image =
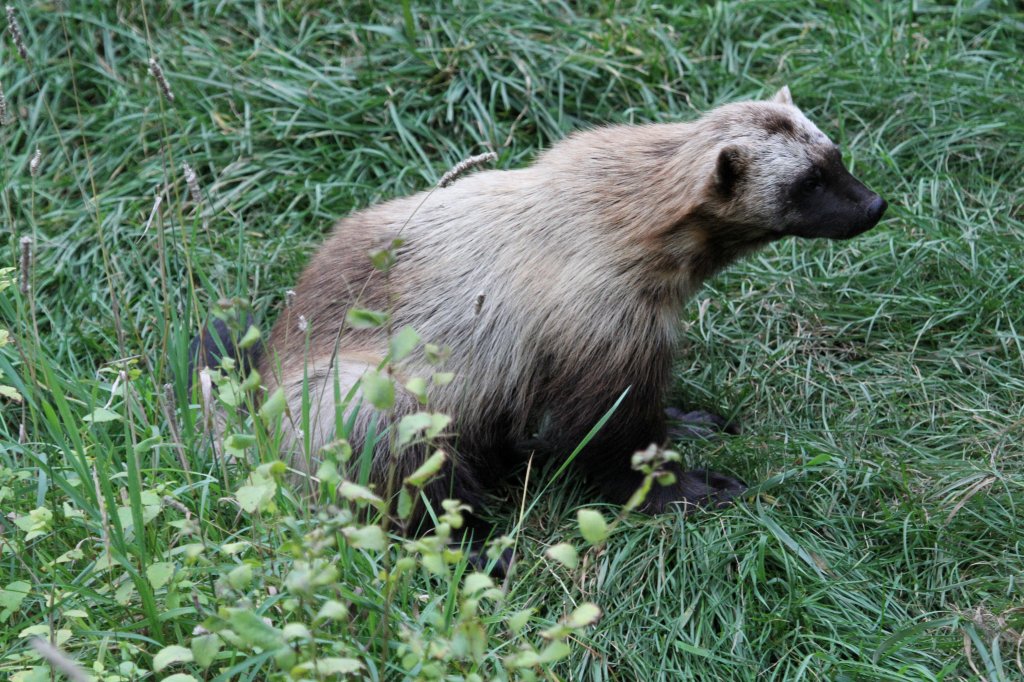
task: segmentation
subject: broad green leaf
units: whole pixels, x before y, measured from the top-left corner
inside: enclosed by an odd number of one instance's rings
[[[832,459],[832,455],[825,453],[821,453],[810,460],[803,466],[808,467],[814,467],[828,462]]]
[[[289,623],[284,626],[282,633],[286,641],[293,642],[297,640],[312,640],[312,634],[306,625],[297,622],[295,623]]]
[[[137,593],[134,582],[130,580],[124,580],[114,593],[114,599],[120,606],[126,606],[131,603],[133,597],[137,596]]]
[[[420,377],[414,377],[409,379],[405,385],[406,390],[414,396],[422,404],[427,404],[427,384],[426,380]]]
[[[14,673],[10,678],[10,682],[51,682],[51,669],[47,666],[36,666],[29,669]]]
[[[399,421],[398,428],[398,447],[406,445],[414,439],[416,435],[430,427],[432,423],[432,419],[430,413],[419,412],[406,415]]]
[[[586,602],[577,607],[573,613],[566,619],[566,625],[574,629],[584,627],[593,624],[601,617],[602,613],[601,609],[596,605],[590,602]]]
[[[232,610],[228,620],[232,630],[248,645],[258,647],[264,651],[273,651],[286,645],[282,632],[263,621],[261,617],[251,611],[243,609]]]
[[[251,547],[253,545],[248,541],[237,541],[239,542],[226,543],[219,546],[219,550],[223,553],[230,556],[240,553]]]
[[[376,506],[383,504],[383,500],[366,487],[357,484],[346,480],[340,483],[337,490],[338,494],[351,501],[360,502],[366,502]]]
[[[450,416],[438,413],[431,413],[431,423],[425,434],[427,438],[435,438],[440,435],[443,430],[452,422],[451,417]]]
[[[375,407],[381,410],[387,410],[393,406],[395,394],[394,389],[394,384],[391,378],[383,375],[374,370],[369,370],[363,376],[361,382],[361,386],[363,394],[368,401]]]
[[[385,312],[374,311],[358,308],[350,308],[346,315],[346,322],[350,327],[355,329],[376,328],[384,326],[387,322],[388,316]]]
[[[316,472],[316,478],[328,485],[336,485],[342,480],[338,470],[337,466],[334,461],[328,460],[323,460],[320,464]]]
[[[424,461],[421,465],[404,480],[405,484],[416,487],[420,487],[426,483],[429,479],[438,473],[448,457],[443,451],[438,450]]]
[[[262,508],[272,501],[276,492],[276,484],[272,481],[267,481],[254,485],[249,485],[243,486],[237,491],[235,496],[241,508],[249,513],[253,513]]]
[[[532,608],[527,608],[514,613],[508,618],[506,622],[509,628],[514,634],[518,634],[524,629],[535,610]]]
[[[347,619],[348,615],[348,609],[343,603],[335,600],[329,600],[322,605],[317,614],[316,618],[318,621],[323,620],[339,621]]]
[[[90,423],[100,423],[120,420],[122,417],[118,414],[104,407],[98,407],[89,414],[83,417],[83,421]]]
[[[548,548],[545,553],[547,557],[557,562],[570,569],[577,568],[579,561],[577,550],[570,543],[559,543]]]
[[[435,575],[442,575],[446,573],[446,564],[442,555],[440,552],[432,552],[430,553],[424,553],[421,557],[421,564],[427,571]]]
[[[255,370],[252,370],[243,382],[238,387],[244,392],[252,392],[260,387],[262,378],[259,372]]]
[[[85,519],[85,514],[80,510],[72,506],[66,501],[62,503],[63,515],[68,519]]]
[[[8,584],[6,588],[0,590],[0,623],[6,622],[10,616],[19,609],[23,601],[28,595],[31,589],[31,584],[25,581],[15,581]]]
[[[16,518],[13,523],[26,532],[25,540],[26,542],[49,532],[52,528],[53,514],[47,507],[38,507],[30,511],[27,515]]]
[[[414,500],[407,487],[403,486],[399,493],[399,498],[397,504],[396,512],[399,518],[404,520],[409,518],[412,512]]]
[[[253,567],[247,563],[242,563],[231,570],[228,574],[227,579],[232,588],[241,591],[245,589],[252,581],[254,574]]]
[[[260,331],[256,326],[250,325],[244,335],[238,343],[238,348],[243,349],[249,348],[258,342],[262,336]]]
[[[7,608],[17,609],[21,603],[31,590],[31,584],[26,581],[15,581],[10,583],[0,591],[0,607]]]
[[[351,658],[334,657],[317,658],[316,667],[317,672],[321,675],[346,675],[351,674],[363,669],[363,664],[359,660]]]
[[[173,664],[193,662],[194,658],[192,651],[185,647],[178,645],[170,645],[162,649],[155,654],[153,658],[153,667],[154,671],[158,672]]]
[[[580,509],[577,514],[579,527],[581,534],[586,541],[591,544],[599,544],[603,542],[607,539],[608,533],[607,523],[601,513],[592,509]]]
[[[146,572],[147,579],[155,591],[164,586],[170,580],[174,573],[175,568],[175,564],[171,562],[158,562],[147,567]]]
[[[571,647],[563,640],[556,640],[551,642],[540,652],[538,660],[540,664],[550,664],[561,660],[569,656],[572,652]]]
[[[43,623],[25,628],[19,632],[19,638],[27,638],[35,636],[40,637],[49,641],[50,639],[50,625]],[[72,637],[72,630],[63,628],[55,631],[55,643],[58,647],[63,645]]]
[[[351,458],[353,451],[351,445],[347,440],[340,439],[324,445],[321,451],[321,455],[325,458],[332,459],[343,462],[348,462]]]
[[[463,585],[463,593],[467,596],[472,596],[483,590],[493,588],[494,584],[493,580],[486,574],[478,572],[474,572],[466,576]]]
[[[17,390],[11,386],[5,385],[0,385],[0,396],[4,397],[15,402],[20,402],[24,399]]]
[[[408,356],[416,347],[420,342],[420,338],[416,331],[410,326],[406,325],[397,331],[392,337],[390,341],[390,352],[392,361],[397,362]]]
[[[334,676],[348,676],[358,672],[363,669],[363,665],[358,659],[335,657],[325,657],[310,661],[303,662],[291,670],[292,679],[311,679],[315,676],[322,679]]]
[[[283,389],[279,387],[265,399],[258,413],[263,422],[268,424],[283,414],[287,408],[287,403]]]
[[[246,449],[255,445],[257,440],[253,434],[237,433],[227,436],[224,440],[223,444],[225,453],[238,457],[243,456]]]
[[[133,452],[138,456],[144,455],[156,446],[163,442],[163,438],[158,434],[140,441],[133,448]]]
[[[223,381],[219,384],[217,389],[218,399],[225,405],[232,408],[240,406],[244,400],[244,393],[240,384],[232,378]]]
[[[273,461],[264,463],[259,465],[254,473],[254,480],[281,480],[288,470],[288,466],[281,460],[275,460]]]
[[[342,529],[342,532],[349,542],[353,547],[381,551],[386,548],[386,537],[379,526],[371,525],[360,527],[347,527]]]
[[[535,651],[527,649],[518,652],[508,659],[508,665],[512,668],[532,668],[538,665],[540,662],[539,654]]]

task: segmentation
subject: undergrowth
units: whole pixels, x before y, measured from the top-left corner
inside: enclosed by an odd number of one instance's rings
[[[51,679],[51,662],[96,680],[414,679],[737,680],[1014,680],[1024,673],[1021,504],[1024,500],[1024,225],[1023,14],[1013,2],[583,2],[111,3],[89,0],[70,4],[17,2],[6,13],[0,56],[0,212],[6,256],[0,281],[0,675],[21,682]],[[779,242],[713,281],[680,314],[685,333],[678,369],[677,401],[730,415],[744,425],[742,435],[677,444],[685,463],[725,469],[756,485],[757,494],[723,510],[647,517],[593,504],[575,480],[542,466],[497,492],[493,557],[510,548],[517,560],[504,580],[448,539],[465,512],[455,501],[436,511],[434,532],[413,540],[398,533],[380,491],[337,473],[363,456],[339,440],[328,453],[316,504],[278,462],[273,425],[282,408],[241,371],[210,374],[209,396],[239,407],[225,443],[206,425],[201,381],[189,387],[188,342],[214,315],[256,320],[249,341],[269,329],[308,255],[336,219],[359,207],[433,186],[459,159],[493,150],[502,169],[526,166],[539,150],[581,126],[690,119],[719,103],[766,95],[785,83],[809,117],[838,142],[852,171],[890,200],[884,224],[850,243]],[[406,445],[429,441],[445,424],[425,406]],[[402,484],[413,503],[430,469]]]

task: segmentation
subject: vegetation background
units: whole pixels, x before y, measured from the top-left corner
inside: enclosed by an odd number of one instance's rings
[[[0,130],[0,215],[9,286],[0,293],[4,398],[0,440],[0,675],[22,682],[52,678],[28,641],[38,635],[58,645],[96,679],[310,679],[348,675],[373,679],[776,680],[1020,680],[1024,653],[1024,445],[1024,12],[1011,0],[843,2],[547,2],[524,0],[429,2],[14,2],[0,49],[0,81],[5,103]],[[765,484],[760,495],[729,508],[691,516],[619,517],[606,540],[581,541],[575,511],[589,499],[567,477],[540,494],[542,474],[508,492],[496,522],[515,531],[518,562],[510,581],[476,601],[465,560],[408,567],[400,558],[433,556],[426,550],[360,543],[278,487],[254,509],[241,498],[272,451],[255,445],[230,467],[215,457],[181,375],[187,342],[219,300],[247,301],[266,331],[303,264],[335,219],[363,206],[430,187],[459,159],[493,149],[501,168],[517,168],[571,130],[601,123],[684,120],[722,102],[767,96],[784,83],[807,114],[841,145],[850,168],[891,203],[882,225],[848,244],[785,240],[716,279],[680,314],[686,330],[678,371],[679,401],[736,416],[744,434],[679,445],[683,456]],[[586,601],[601,605],[600,622],[563,620]],[[579,549],[578,562],[545,551],[565,539]],[[174,100],[163,97],[147,63],[159,62]],[[185,180],[185,162],[196,172],[195,196]],[[336,572],[310,579],[327,562]],[[546,651],[547,661],[515,658]]]

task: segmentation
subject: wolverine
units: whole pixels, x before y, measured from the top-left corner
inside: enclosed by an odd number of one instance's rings
[[[743,256],[784,237],[848,239],[875,227],[887,208],[886,201],[849,173],[836,146],[794,104],[785,86],[769,100],[724,104],[692,122],[604,127],[576,133],[553,145],[526,169],[478,171],[447,186],[368,208],[341,220],[308,265],[260,355],[258,368],[268,392],[283,389],[290,412],[283,424],[283,440],[295,467],[314,472],[319,451],[334,439],[339,408],[352,426],[348,438],[357,454],[372,432],[381,433],[372,455],[371,480],[380,488],[411,473],[429,453],[424,449],[395,455],[387,431],[404,416],[424,409],[414,394],[400,390],[409,377],[429,377],[435,370],[416,354],[391,366],[398,388],[393,409],[379,413],[361,399],[360,379],[369,370],[388,366],[389,331],[411,326],[426,341],[451,348],[445,367],[454,379],[431,389],[429,409],[452,417],[441,444],[448,455],[444,470],[425,490],[430,504],[452,496],[478,509],[490,487],[526,456],[567,457],[617,402],[616,410],[572,462],[610,502],[623,502],[639,487],[643,476],[630,467],[633,452],[667,441],[673,409],[666,407],[683,306],[709,277]],[[746,489],[739,480],[712,471],[675,471],[675,483],[651,489],[644,508],[655,513],[673,504],[696,506],[728,500]],[[355,328],[346,321],[352,308],[386,311],[390,322],[384,327]],[[384,273],[368,256],[397,244],[393,265]],[[350,406],[338,408],[338,396],[355,396]]]

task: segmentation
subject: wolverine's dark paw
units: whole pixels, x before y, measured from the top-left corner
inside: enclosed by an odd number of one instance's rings
[[[747,487],[742,481],[727,475],[707,470],[700,469],[677,474],[676,480],[673,484],[665,486],[652,486],[644,506],[648,512],[655,513],[667,510],[670,505],[682,507],[686,511],[691,511],[697,508],[721,508],[746,491]]]
[[[735,422],[731,422],[716,414],[701,410],[685,412],[675,407],[666,407],[664,412],[669,421],[668,434],[671,439],[700,438],[709,438],[723,432],[735,435],[739,435],[739,427]]]
[[[469,564],[477,571],[487,573],[494,578],[501,579],[505,578],[508,574],[511,568],[513,561],[513,553],[511,549],[504,549],[496,559],[491,559],[487,554],[485,546],[475,543],[469,548],[468,560]]]
[[[708,470],[699,469],[684,473],[682,477],[687,477],[703,492],[703,497],[698,498],[698,505],[703,506],[721,507],[729,503],[732,499],[741,495],[749,488],[743,481],[725,474]]]

